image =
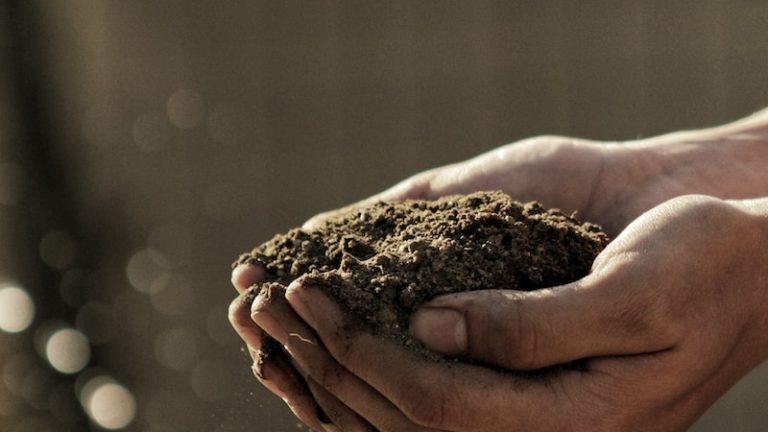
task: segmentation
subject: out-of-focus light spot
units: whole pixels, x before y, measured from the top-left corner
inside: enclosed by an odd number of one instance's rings
[[[35,309],[31,296],[23,289],[13,286],[7,286],[5,287],[0,287],[0,330],[10,333],[17,333],[26,330],[33,321]]]
[[[107,103],[97,103],[87,109],[82,118],[82,133],[86,141],[96,146],[103,147],[111,146],[116,143],[120,136],[123,119],[123,116],[117,106]]]
[[[216,105],[211,111],[207,119],[206,124],[209,134],[215,141],[227,146],[240,146],[245,145],[254,139],[254,120],[248,112],[239,108],[227,105]]]
[[[13,206],[21,202],[26,193],[27,185],[27,178],[25,170],[14,163],[0,163],[0,205],[9,206]]]
[[[55,230],[47,233],[40,242],[40,256],[46,264],[55,269],[62,270],[70,266],[74,261],[76,254],[76,245],[74,240],[71,235],[63,231]]]
[[[206,318],[206,329],[209,337],[222,346],[228,347],[233,346],[238,346],[240,343],[239,339],[233,330],[228,320],[227,315],[228,306],[223,305],[219,305],[210,310]]]
[[[110,378],[102,376],[97,376],[86,383],[80,393],[80,400],[86,412],[94,423],[103,428],[111,430],[121,429],[127,426],[134,420],[136,413],[136,404],[135,399],[130,391]]]
[[[185,89],[180,89],[171,95],[166,106],[167,113],[170,120],[175,126],[181,129],[191,129],[199,125],[205,115],[205,105],[203,99],[200,94],[193,90]]]
[[[154,152],[163,149],[173,135],[171,126],[164,114],[158,111],[149,111],[139,116],[135,121],[132,128],[132,133],[134,141],[139,148],[147,152]]]
[[[45,351],[46,357],[53,368],[60,372],[69,374],[79,372],[87,365],[90,360],[90,346],[86,337],[79,331],[69,328],[64,328],[53,333],[49,338],[47,342]]]
[[[106,343],[113,339],[117,332],[117,319],[116,314],[112,307],[104,303],[96,302],[90,302],[82,307],[78,312],[75,323],[77,328],[84,333],[92,344],[97,345]]]
[[[147,240],[147,246],[151,249],[159,251],[166,257],[172,268],[184,265],[188,262],[192,251],[192,234],[188,225],[178,224],[170,224],[154,227],[150,233]]]
[[[183,371],[188,370],[194,365],[197,355],[197,350],[195,338],[190,331],[183,328],[174,328],[162,332],[156,339],[154,345],[154,352],[159,362],[166,367],[174,370]]]
[[[162,253],[154,249],[148,248],[136,252],[129,260],[126,267],[126,274],[130,283],[136,290],[147,293],[159,292],[165,288],[171,276],[170,267],[169,262]]]
[[[244,195],[238,187],[232,184],[221,182],[216,182],[207,188],[203,194],[204,208],[207,216],[217,221],[224,222],[228,221],[235,217],[240,211],[242,207],[242,202]]]
[[[197,365],[192,372],[190,376],[192,388],[195,393],[200,399],[211,402],[223,399],[230,393],[232,388],[236,383],[232,382],[232,373],[221,363],[210,361],[204,361]]]
[[[166,315],[177,315],[189,310],[193,304],[195,297],[190,283],[187,279],[177,275],[173,275],[170,279],[164,290],[157,292],[151,294],[150,300],[154,308],[159,312]]]

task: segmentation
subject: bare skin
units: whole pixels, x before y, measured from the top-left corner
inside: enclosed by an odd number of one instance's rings
[[[763,114],[727,126],[616,145],[555,137],[541,137],[501,148],[472,160],[420,174],[371,199],[434,198],[441,195],[498,188],[521,200],[536,199],[603,224],[616,238],[596,261],[589,276],[572,284],[530,293],[499,290],[474,292],[440,297],[425,305],[412,319],[411,332],[429,348],[445,355],[479,360],[508,370],[531,370],[576,360],[585,360],[584,370],[559,372],[545,379],[533,379],[461,363],[440,364],[427,361],[396,345],[350,328],[338,308],[319,291],[294,281],[282,302],[258,297],[249,311],[236,299],[229,313],[235,328],[256,356],[267,333],[286,347],[290,356],[265,363],[257,375],[269,389],[286,399],[299,418],[315,430],[447,431],[580,431],[685,430],[736,381],[768,357],[768,247],[768,199],[758,199],[768,195],[768,136]],[[233,283],[240,292],[263,277],[263,269],[246,266],[233,271]],[[307,227],[321,223],[326,214],[309,221]]]

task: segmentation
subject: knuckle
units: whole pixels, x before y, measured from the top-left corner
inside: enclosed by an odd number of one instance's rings
[[[489,360],[494,360],[504,367],[520,370],[531,370],[537,367],[538,352],[541,348],[540,345],[542,328],[539,321],[527,307],[522,295],[508,294],[502,299],[497,299],[489,303],[490,307],[470,308],[470,319],[476,322],[486,322],[480,329],[480,335],[486,339],[479,339],[480,346],[470,347],[472,351],[480,353]]]
[[[342,379],[342,372],[339,367],[339,366],[330,361],[324,361],[308,366],[312,369],[309,372],[313,379],[322,387],[332,393],[339,387]]]
[[[404,404],[401,408],[406,417],[415,424],[425,428],[445,429],[455,422],[457,415],[461,416],[461,407],[466,406],[462,402],[459,389],[444,385],[438,385],[428,376],[418,375],[411,380],[414,384],[408,388],[407,393],[403,398]]]
[[[323,339],[323,344],[327,349],[331,356],[340,364],[346,367],[351,365],[364,364],[365,353],[359,353],[357,349],[358,343],[356,343],[358,336],[354,334],[341,334],[337,332],[332,337]]]
[[[433,181],[438,173],[437,169],[423,172],[414,175],[405,180],[402,184],[402,190],[401,192],[402,196],[412,198],[424,198],[432,196],[433,185]]]
[[[680,311],[675,302],[670,298],[670,294],[659,288],[650,288],[646,286],[639,290],[626,288],[637,285],[630,279],[636,277],[630,274],[626,280],[621,277],[617,277],[617,282],[610,285],[622,290],[609,297],[614,299],[613,304],[603,316],[602,326],[614,330],[623,338],[641,343],[644,349],[665,349],[676,344],[680,339],[684,331],[679,320]]]
[[[538,147],[545,146],[555,152],[572,150],[573,148],[586,146],[593,142],[587,140],[564,136],[556,135],[539,135],[522,140],[518,144],[534,147]]]
[[[244,301],[243,297],[238,297],[231,302],[228,308],[228,318],[231,324],[238,326],[244,326],[250,323],[250,306]]]
[[[428,397],[431,395],[421,395],[411,398],[411,402],[408,407],[404,410],[407,417],[415,423],[427,427],[439,427],[445,423],[446,417],[446,410],[442,398],[436,397]]]
[[[672,212],[676,212],[682,216],[690,225],[701,229],[705,226],[716,227],[724,223],[730,214],[729,210],[735,210],[724,201],[718,198],[706,195],[696,194],[691,195],[683,195],[670,200],[667,204],[671,207]]]
[[[328,342],[329,346],[334,358],[340,363],[346,365],[353,363],[356,356],[355,354],[354,345],[351,341],[337,338],[334,338]]]
[[[621,302],[622,306],[613,313],[611,319],[612,325],[616,328],[620,329],[621,333],[629,337],[634,337],[648,334],[652,329],[654,325],[653,321],[650,317],[655,314],[652,311],[653,306],[631,295],[625,301]]]
[[[508,336],[510,343],[507,352],[507,361],[514,369],[529,370],[538,368],[537,361],[541,331],[537,322],[525,309],[521,301],[516,302],[515,324],[509,331]]]

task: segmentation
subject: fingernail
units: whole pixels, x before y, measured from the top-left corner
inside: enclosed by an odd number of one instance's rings
[[[466,352],[467,344],[467,327],[464,315],[457,310],[445,308],[434,308],[426,307],[417,311],[411,318],[410,329],[411,335],[424,344],[428,349],[445,355],[456,356]]]
[[[299,281],[295,281],[290,284],[286,291],[286,298],[298,315],[302,317],[303,320],[312,326],[316,325],[316,321],[312,309],[307,305],[306,301],[307,291],[313,289],[302,285]]]
[[[266,380],[265,376],[263,372],[263,363],[257,359],[256,359],[253,364],[252,366],[252,370],[255,376],[261,380],[264,381]]]
[[[231,273],[231,283],[240,293],[253,284],[264,278],[265,274],[264,268],[250,263],[244,263],[236,266]]]
[[[321,424],[325,432],[340,432],[340,428],[339,430],[335,425],[331,424]]]

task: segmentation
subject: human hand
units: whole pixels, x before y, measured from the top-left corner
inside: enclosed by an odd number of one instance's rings
[[[606,233],[614,237],[638,216],[669,199],[686,194],[703,194],[725,199],[740,199],[766,195],[768,191],[768,175],[765,166],[768,160],[768,109],[757,115],[724,126],[670,134],[619,143],[603,142],[557,136],[539,136],[503,146],[469,160],[433,169],[414,175],[381,193],[341,209],[319,214],[305,223],[304,228],[312,229],[338,213],[378,201],[398,201],[406,199],[435,199],[445,195],[476,192],[482,190],[502,190],[515,199],[522,201],[537,200],[545,206],[578,213],[580,219],[601,224]]]
[[[329,417],[344,430],[364,430],[369,424],[381,431],[504,431],[515,430],[538,431],[582,430],[596,431],[682,431],[738,379],[767,357],[768,274],[765,246],[768,236],[764,216],[757,217],[748,207],[711,198],[686,196],[664,203],[633,222],[596,260],[592,274],[570,285],[527,293],[508,291],[482,291],[444,296],[429,304],[412,318],[412,333],[435,351],[511,370],[533,370],[581,359],[582,369],[562,370],[535,379],[467,363],[436,363],[349,324],[337,306],[322,293],[297,281],[288,288],[288,304],[256,299],[252,317],[257,325],[283,344],[306,380],[332,398],[334,414]]]

